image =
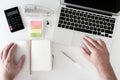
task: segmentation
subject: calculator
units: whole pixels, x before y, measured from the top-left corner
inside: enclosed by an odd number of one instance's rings
[[[21,18],[20,13],[18,9],[18,7],[13,7],[15,8],[9,8],[11,9],[4,10],[7,20],[9,27],[10,31],[13,32],[24,29],[24,26]]]

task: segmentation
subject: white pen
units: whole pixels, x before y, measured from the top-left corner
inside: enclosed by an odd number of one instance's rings
[[[78,63],[67,54],[63,51],[60,51],[67,57],[74,63],[81,68],[82,68],[80,64]]]

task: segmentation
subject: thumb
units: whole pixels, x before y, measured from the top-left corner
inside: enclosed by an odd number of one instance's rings
[[[20,71],[24,64],[25,60],[25,55],[21,56],[17,66],[19,71]]]

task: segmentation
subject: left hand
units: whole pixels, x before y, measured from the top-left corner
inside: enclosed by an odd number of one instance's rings
[[[8,45],[7,45],[0,54],[0,78],[2,78],[2,80],[13,80],[15,77],[20,71],[23,65],[25,60],[25,56],[24,55],[22,56],[21,57],[18,63],[15,63],[14,58],[15,53],[14,55],[17,45],[13,43],[12,43]]]

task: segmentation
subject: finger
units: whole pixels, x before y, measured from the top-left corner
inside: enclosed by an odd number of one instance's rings
[[[3,57],[3,50],[0,54],[0,59],[4,58]]]
[[[83,37],[90,42],[90,43],[96,47],[98,47],[98,45],[97,41],[87,36]]]
[[[25,55],[21,56],[21,57],[17,65],[18,69],[19,72],[22,68],[24,64],[25,60]]]
[[[0,61],[2,59],[3,51],[0,53]]]
[[[81,50],[84,56],[89,60],[90,58],[90,54],[89,56],[90,52],[89,54],[86,49],[82,47],[81,46]]]
[[[97,40],[98,44],[100,44],[102,47],[103,45],[101,41],[101,39],[99,39]]]
[[[12,45],[12,46],[9,51],[8,53],[7,60],[14,60],[14,55],[17,45],[16,44]]]
[[[106,47],[106,46],[105,42],[100,39],[96,41],[101,45],[101,47],[107,48]]]
[[[83,42],[85,45],[89,50],[91,52],[96,49],[94,45],[92,45],[89,41],[84,38],[83,37]]]
[[[15,44],[13,43],[11,43],[5,47],[2,52],[3,52],[2,57],[4,59],[6,59],[10,48],[13,47],[11,46]]]

